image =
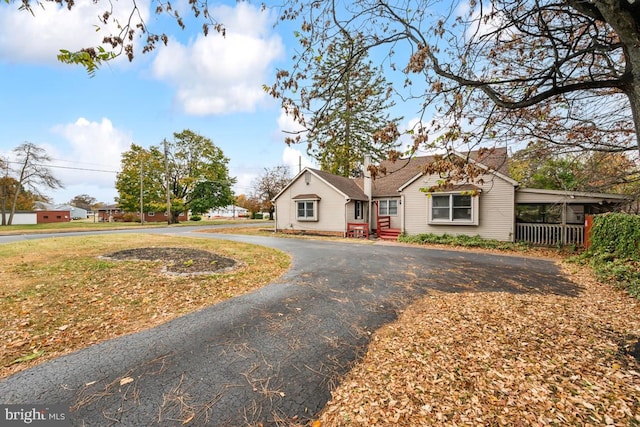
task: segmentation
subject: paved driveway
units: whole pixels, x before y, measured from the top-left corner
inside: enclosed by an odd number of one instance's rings
[[[0,382],[1,403],[30,403],[61,404],[71,407],[74,425],[101,426],[181,425],[189,419],[189,425],[232,426],[255,425],[281,425],[290,420],[307,420],[319,411],[330,397],[330,389],[364,352],[373,332],[383,324],[393,321],[403,308],[432,289],[448,292],[493,291],[575,294],[580,290],[562,277],[554,263],[547,260],[428,249],[385,244],[370,245],[335,242],[178,232],[177,228],[174,233],[210,238],[222,238],[270,246],[289,252],[293,257],[292,269],[279,280],[251,294],[235,298],[174,320],[153,329],[101,343],[17,374]]]

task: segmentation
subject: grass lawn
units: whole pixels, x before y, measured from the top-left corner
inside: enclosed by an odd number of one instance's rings
[[[228,298],[246,293],[270,283],[289,268],[289,256],[279,251],[252,245],[223,241],[144,234],[125,234],[120,235],[53,238],[0,245],[0,275],[2,282],[0,289],[0,343],[0,378],[44,361],[104,340],[145,329]],[[141,247],[166,247],[200,249],[240,261],[240,266],[233,270],[217,274],[197,276],[173,276],[162,273],[163,261],[118,261],[99,258],[120,250]]]
[[[68,222],[39,224],[0,226],[0,235],[43,233],[101,230],[126,229],[161,227],[167,227],[167,222],[147,222],[143,224],[136,222],[97,222],[91,218],[80,220],[75,220]],[[185,221],[169,226],[172,227],[197,226],[224,225],[231,225],[235,224],[241,226],[250,223],[260,223],[271,224],[266,220],[228,219],[214,219],[216,220]]]

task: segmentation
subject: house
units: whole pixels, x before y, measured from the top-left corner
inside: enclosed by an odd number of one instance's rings
[[[97,208],[96,210],[98,217],[98,221],[103,222],[140,222],[140,212],[127,212],[116,204],[106,205]],[[144,222],[167,222],[168,220],[166,212],[146,212],[144,215]],[[178,221],[187,221],[189,216],[185,213],[180,213],[178,217]]]
[[[119,206],[115,204],[111,204],[109,205],[104,205],[99,207],[94,210],[97,214],[98,220],[100,222],[114,222],[118,220],[122,221],[123,216],[125,212],[119,208]]]
[[[521,188],[517,182],[508,176],[507,150],[503,148],[466,153],[450,153],[475,167],[481,172],[472,183],[460,182],[442,189],[440,175],[424,173],[425,166],[434,163],[435,157],[428,156],[382,162],[378,167],[387,171],[371,180],[366,163],[364,177],[355,179],[342,177],[311,168],[305,168],[273,199],[276,210],[275,230],[326,233],[347,236],[367,236],[374,231],[379,237],[394,239],[401,233],[412,235],[426,233],[477,236],[484,238],[512,242],[520,239],[540,244],[573,243],[582,246],[584,239],[584,216],[611,209],[627,200],[625,196],[609,194],[570,192]],[[555,211],[556,216],[532,214]]]
[[[35,208],[36,212],[42,212],[46,211],[53,212],[55,211],[68,212],[70,219],[85,219],[89,216],[87,210],[67,204],[60,204],[56,205],[40,201],[35,203]],[[48,213],[47,215],[49,218],[50,216]],[[43,214],[39,216],[45,216]]]
[[[55,207],[57,208],[56,209],[64,210],[68,210],[70,213],[72,219],[75,220],[80,219],[84,219],[88,218],[88,211],[85,209],[81,208],[71,205],[59,205]]]
[[[214,209],[210,209],[207,213],[207,217],[210,219],[219,218],[240,218],[249,216],[249,211],[242,207],[234,205],[231,205]]]
[[[68,205],[55,205],[43,202],[36,202],[35,207],[35,211],[38,224],[46,223],[65,222],[70,222],[72,219],[72,207]]]
[[[49,223],[66,222],[70,222],[72,218],[71,211],[68,206],[61,205],[57,206],[42,202],[36,202],[36,208],[32,211],[16,211],[12,219],[12,225],[31,225]],[[7,211],[5,214],[5,221],[8,221],[10,215]]]

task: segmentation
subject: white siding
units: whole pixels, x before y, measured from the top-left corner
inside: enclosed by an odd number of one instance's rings
[[[310,185],[305,184],[304,177],[301,177],[290,185],[278,198],[276,202],[276,228],[280,230],[299,230],[325,232],[346,232],[345,205],[347,201],[343,195],[312,174]],[[296,202],[293,198],[303,194],[315,194],[319,196],[317,217],[318,221],[297,221]],[[353,220],[353,201],[350,203],[350,221]]]
[[[418,190],[422,187],[430,187],[437,184],[435,176],[422,177],[403,190],[404,198],[403,204],[405,219],[405,232],[410,235],[414,235],[424,233],[479,236],[483,238],[505,241],[513,241],[515,232],[515,190],[513,185],[499,177],[490,174],[482,177],[484,181],[482,185],[476,184],[481,190],[477,202],[479,206],[479,220],[478,225],[428,225],[427,194]]]
[[[396,200],[397,204],[397,215],[381,215],[390,217],[390,227],[395,228],[402,229],[402,213],[403,209],[401,197],[383,197],[373,199],[378,202],[378,206],[381,200]],[[376,210],[376,204],[372,204],[373,213],[372,220],[373,227],[377,227],[377,218],[379,207]]]
[[[16,212],[13,217],[12,221],[12,225],[30,225],[37,224],[37,214],[34,212]],[[6,221],[8,221],[10,215],[8,212],[5,216]]]

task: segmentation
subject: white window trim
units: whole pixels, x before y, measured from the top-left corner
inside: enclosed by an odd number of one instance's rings
[[[435,225],[472,225],[476,226],[479,225],[479,195],[470,195],[471,199],[471,219],[458,219],[454,220],[452,217],[452,210],[453,196],[460,195],[466,195],[461,192],[453,192],[449,193],[429,193],[427,199],[427,212],[428,224]],[[444,196],[446,195],[450,196],[449,207],[450,215],[449,219],[433,219],[433,196]]]
[[[318,199],[296,199],[295,202],[295,214],[297,221],[303,222],[305,221],[307,222],[318,221]],[[298,203],[309,203],[309,202],[313,203],[313,217],[306,217],[308,216],[300,217],[298,214]],[[306,212],[306,206],[305,209]]]
[[[400,204],[400,200],[398,199],[382,199],[378,201],[378,215],[385,216],[397,217],[398,215],[399,208]],[[394,214],[390,214],[389,211],[389,202],[390,202],[393,201],[396,203],[396,213]],[[381,206],[383,202],[386,202],[386,207],[387,213],[382,213],[381,210]]]

